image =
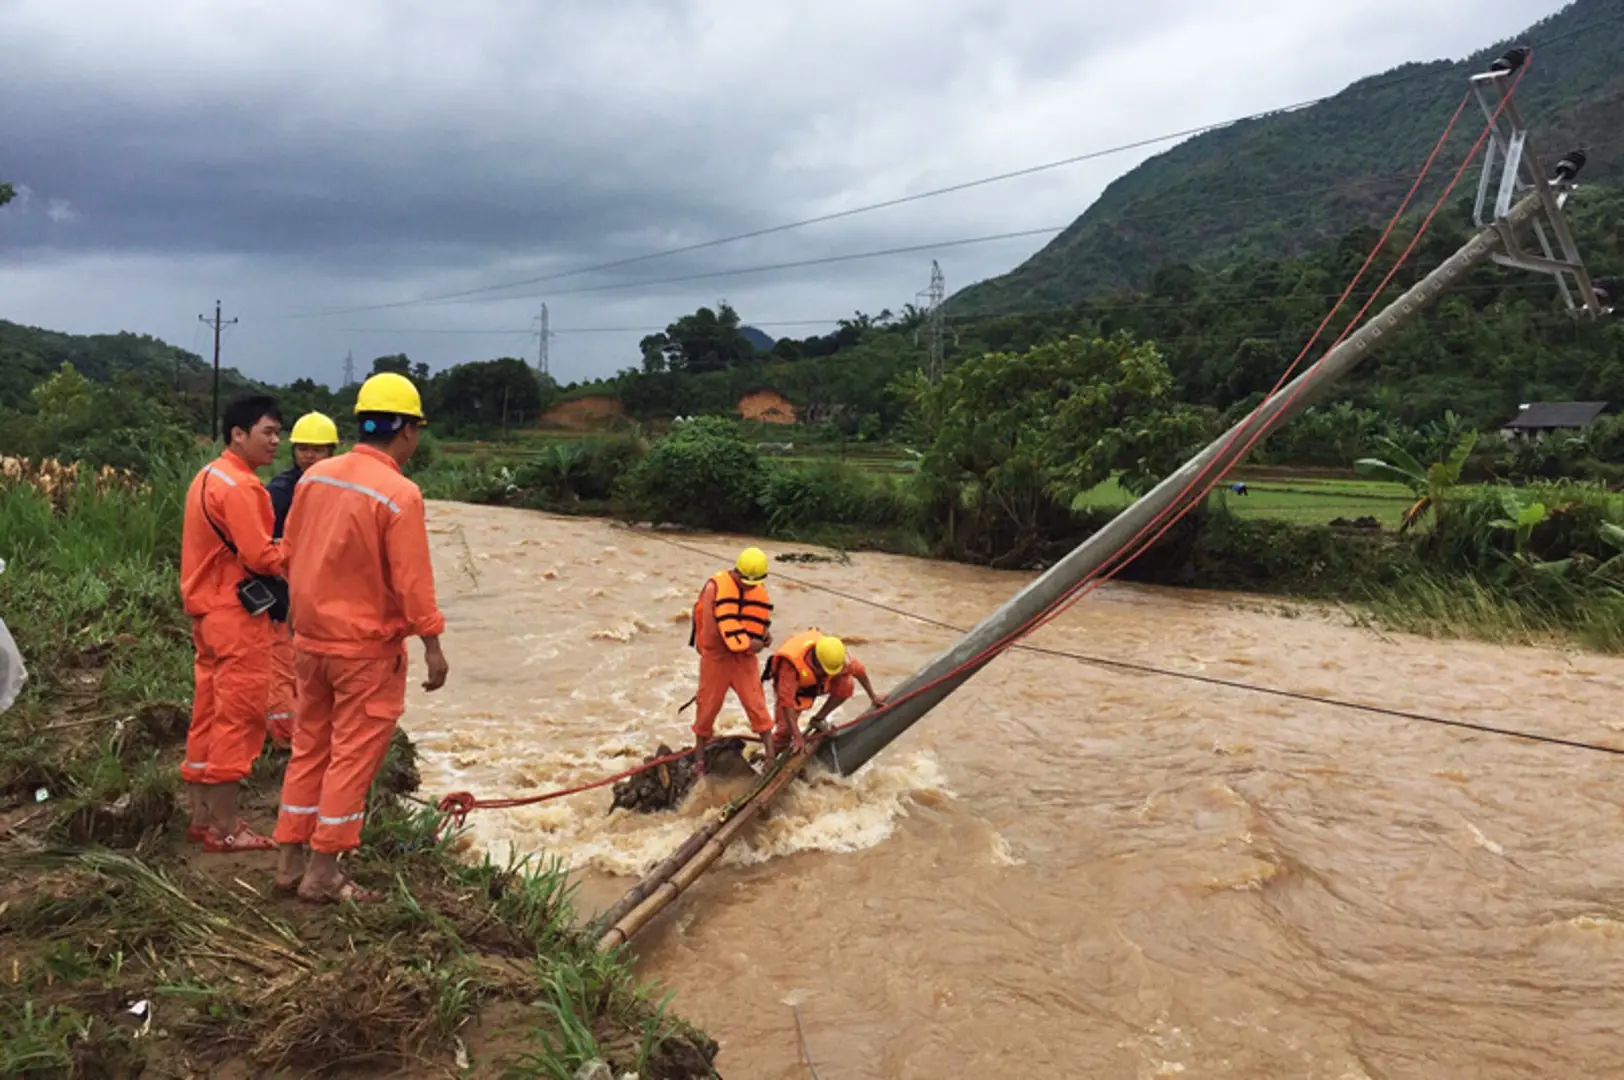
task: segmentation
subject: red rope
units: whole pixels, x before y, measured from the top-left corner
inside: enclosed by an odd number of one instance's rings
[[[1268,395],[1248,415],[1244,423],[1235,427],[1220,453],[1183,488],[1170,506],[1140,530],[1117,554],[1028,621],[941,676],[847,722],[808,735],[807,748],[810,753],[825,737],[871,720],[985,662],[1062,614],[1080,599],[1117,574],[1189,512],[1199,500],[1190,500],[1174,513],[1171,509],[1204,482],[1203,496],[1225,476],[1235,461],[1212,477],[1207,475],[1246,427],[1279,392],[1339,312],[1383,248],[1427,176],[1471,98],[1469,91],[1456,109],[1412,185],[1364,262],[1298,355],[1276,381]],[[444,817],[439,828],[452,820],[460,827],[474,809],[507,809],[534,805],[600,788],[679,760],[693,752],[687,749],[657,758],[599,780],[533,796],[482,800],[468,792],[449,793],[437,805]],[[1399,258],[1325,354],[1310,367],[1311,372],[1351,334],[1412,253],[1480,150],[1531,62],[1530,56],[1473,146]],[[1237,462],[1264,436],[1260,428],[1241,449]],[[1305,384],[1287,401],[1288,408],[1307,388]],[[1146,542],[1143,537],[1160,523],[1162,527]]]
[[[604,778],[568,788],[531,796],[480,800],[470,792],[455,792],[444,796],[438,805],[438,810],[461,827],[469,812],[476,809],[509,809],[537,804],[603,787],[681,759],[692,751],[684,750],[656,758],[637,766]]]
[[[470,792],[455,792],[446,794],[436,808],[460,828],[469,812],[476,809],[509,809],[538,804],[600,788],[680,760],[692,754],[692,747],[649,760],[639,765],[609,776],[572,787],[530,796],[480,800]],[[762,741],[757,735],[742,736],[747,741]],[[809,747],[814,744],[808,739]]]
[[[1428,230],[1434,218],[1450,197],[1470,164],[1477,156],[1503,110],[1531,62],[1531,55],[1514,80],[1510,88],[1475,143],[1460,164],[1448,184],[1425,217],[1407,246],[1354,317],[1338,336],[1331,347],[1308,370],[1314,370],[1358,327],[1371,307],[1381,295],[1396,274],[1404,265]],[[1126,558],[1122,559],[1107,573],[1102,576],[1089,578],[1086,582],[1087,587],[1079,591],[1075,597],[1068,600],[1067,607],[1111,578],[1147,548],[1152,545],[1197,504],[1197,499],[1187,504],[1153,536]],[[1343,296],[1344,300],[1377,253],[1385,244],[1388,235],[1413,196],[1452,129],[1467,101],[1463,99],[1450,123],[1429,157],[1425,167],[1380,240]],[[1277,383],[1266,399],[1265,403],[1276,395],[1291,372],[1313,344],[1313,338]],[[1231,464],[1230,469],[1242,459],[1263,436],[1264,432],[1260,429],[1252,435]],[[1227,469],[1207,482],[1203,497],[1228,473]],[[1301,387],[1287,400],[1286,408],[1295,402],[1308,388],[1306,384]],[[1154,521],[1141,530],[1140,536],[1156,523]],[[1321,325],[1321,331],[1329,320],[1330,316]],[[1249,420],[1258,413],[1255,409]],[[1138,536],[1130,544],[1138,541]],[[1242,429],[1236,428],[1236,434]],[[1339,300],[1338,307],[1343,302]]]
[[[1144,527],[1112,560],[1084,578],[1027,622],[1017,627],[982,651],[932,681],[889,700],[884,708],[867,713],[835,729],[843,730],[872,719],[907,701],[922,695],[990,659],[1017,641],[1052,621],[1085,595],[1126,566],[1149,545],[1138,543],[1143,536],[1165,518],[1175,504],[1206,478],[1210,465],[1186,484],[1172,504]],[[1267,397],[1247,417],[1248,423],[1274,397],[1335,316],[1381,249],[1428,172],[1470,98],[1469,91],[1454,114],[1408,194],[1363,265],[1307,343]],[[1455,184],[1492,129],[1492,120],[1456,174],[1455,178],[1426,219],[1427,224],[1447,199]],[[1153,543],[1196,505],[1197,500],[1191,500],[1169,520],[1148,543]],[[1226,450],[1246,427],[1244,422],[1232,432]],[[1262,436],[1260,431],[1242,448],[1243,455]],[[1357,324],[1357,317],[1338,339],[1338,345]],[[1419,231],[1405,252],[1406,258],[1420,238]],[[1359,312],[1361,317],[1379,293],[1379,289]],[[1222,478],[1223,472],[1208,481],[1208,489]],[[1399,267],[1395,266],[1383,283],[1383,287]],[[1111,562],[1116,564],[1108,571],[1104,568]],[[1301,387],[1291,400],[1303,392]],[[1518,78],[1526,71],[1526,63]],[[1499,108],[1493,118],[1498,120]]]

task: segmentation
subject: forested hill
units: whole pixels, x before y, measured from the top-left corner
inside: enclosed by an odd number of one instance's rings
[[[1067,304],[1116,288],[1145,286],[1159,267],[1180,263],[1209,268],[1239,259],[1275,260],[1303,254],[1359,224],[1383,221],[1402,198],[1475,73],[1515,42],[1534,45],[1534,56],[1517,96],[1549,162],[1573,146],[1585,145],[1590,155],[1582,180],[1624,186],[1624,0],[1579,0],[1508,42],[1495,43],[1461,62],[1415,63],[1360,81],[1319,105],[1229,126],[1188,140],[1120,177],[1065,231],[1011,273],[968,287],[946,301],[952,315],[1001,314]],[[1483,127],[1475,102],[1457,126],[1447,167],[1435,169],[1434,196]],[[1213,77],[1228,77],[1220,66]]]
[[[21,325],[0,319],[0,408],[25,408],[33,388],[67,363],[93,382],[108,383],[129,378],[144,386],[164,387],[188,395],[208,394],[212,380],[212,367],[196,355],[147,335],[128,333],[97,335],[76,335]],[[221,369],[222,396],[227,396],[255,386],[233,369]]]

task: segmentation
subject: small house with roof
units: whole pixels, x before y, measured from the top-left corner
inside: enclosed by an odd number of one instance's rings
[[[1587,428],[1606,412],[1608,402],[1538,402],[1521,404],[1518,413],[1501,427],[1501,434],[1508,441],[1516,439],[1539,439],[1558,431],[1573,431]]]

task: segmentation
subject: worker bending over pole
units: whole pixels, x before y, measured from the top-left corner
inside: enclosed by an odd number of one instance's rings
[[[853,695],[854,681],[861,684],[873,708],[881,708],[885,701],[875,693],[864,664],[850,654],[841,640],[813,628],[793,636],[768,660],[762,679],[774,686],[776,722],[774,737],[780,743],[787,740],[796,754],[805,751],[804,734],[798,723],[800,714],[814,704],[818,697],[827,695],[827,701],[810,722],[810,730],[822,730],[829,716]]]
[[[334,421],[321,412],[311,412],[300,417],[293,425],[290,436],[293,465],[277,475],[266,485],[270,495],[274,518],[272,538],[281,541],[298,480],[310,466],[333,455],[340,439]],[[296,685],[292,632],[287,620],[273,620],[272,679],[266,717],[268,730],[273,744],[283,750],[290,749],[296,698]]]
[[[747,714],[752,731],[764,739],[769,760],[776,756],[777,747],[772,736],[773,721],[768,711],[759,674],[757,653],[771,645],[772,605],[764,583],[768,575],[768,557],[759,548],[751,547],[739,554],[734,568],[716,573],[702,589],[693,608],[690,645],[699,652],[699,675],[693,731],[695,737],[694,769],[697,774],[705,772],[704,748],[714,734],[714,724],[730,687]]]
[[[347,453],[313,464],[299,480],[285,538],[297,678],[297,715],[274,838],[281,847],[275,887],[310,902],[375,902],[384,896],[350,882],[339,868],[338,856],[359,846],[367,796],[404,709],[407,667],[406,637],[421,637],[428,675],[422,687],[430,692],[444,685],[449,670],[439,639],[446,622],[437,607],[422,495],[401,470],[417,448],[424,419],[419,393],[408,378],[394,373],[379,373],[361,385],[355,408],[359,426],[358,444]],[[306,844],[313,853],[303,867]]]
[[[193,706],[181,774],[191,793],[191,820],[186,836],[212,853],[271,849],[272,841],[251,831],[238,817],[238,789],[263,747],[271,677],[272,609],[285,605],[282,550],[272,540],[273,516],[270,497],[254,470],[272,464],[280,440],[281,414],[273,397],[251,396],[232,402],[223,412],[221,429],[228,446],[218,458],[203,467],[189,484],[184,511],[179,587],[185,612],[192,618],[195,654]]]

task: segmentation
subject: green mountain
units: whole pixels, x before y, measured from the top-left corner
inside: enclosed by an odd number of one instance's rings
[[[0,408],[28,410],[32,388],[68,363],[85,377],[100,384],[132,379],[137,385],[176,392],[201,404],[205,418],[212,380],[212,367],[198,356],[150,336],[127,333],[96,335],[73,335],[0,320]],[[234,369],[221,369],[221,400],[259,387]]]
[[[1197,136],[1145,162],[1117,180],[1066,230],[1012,272],[968,287],[945,302],[951,315],[1000,314],[1049,308],[1114,290],[1147,286],[1158,269],[1173,263],[1209,269],[1236,259],[1276,260],[1305,254],[1359,224],[1381,224],[1396,208],[1468,86],[1467,79],[1518,42],[1534,46],[1517,98],[1548,166],[1573,146],[1586,146],[1589,157],[1582,181],[1624,185],[1624,0],[1579,0],[1509,41],[1497,43],[1459,62],[1413,63],[1361,81],[1317,105],[1238,123]],[[1418,199],[1429,206],[1485,125],[1475,100],[1467,108]],[[1457,197],[1475,192],[1476,168],[1463,178]]]

